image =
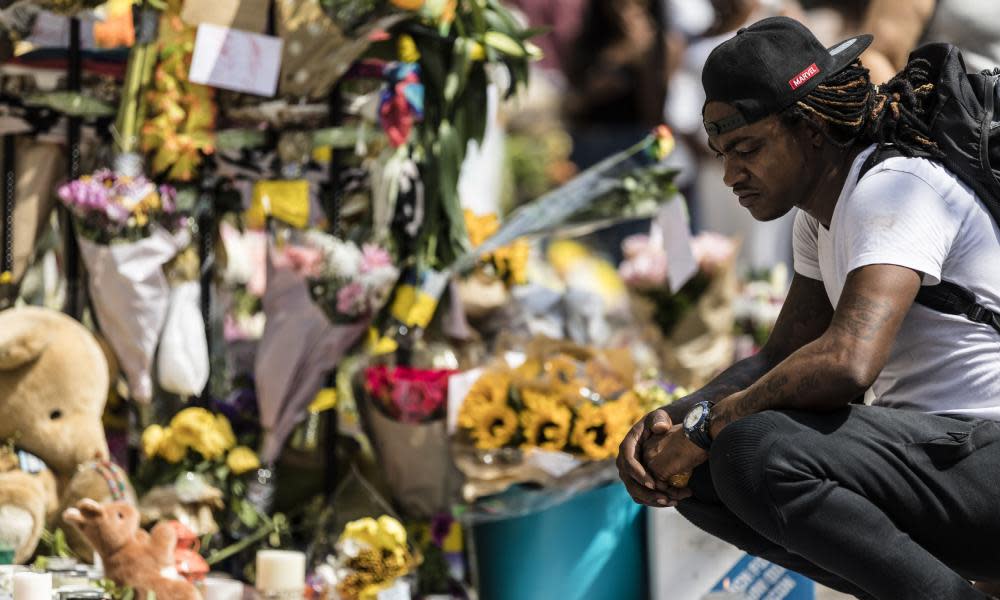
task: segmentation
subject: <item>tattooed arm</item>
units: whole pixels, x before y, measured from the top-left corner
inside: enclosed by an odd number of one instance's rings
[[[730,367],[701,389],[665,407],[653,411],[633,426],[621,444],[617,463],[620,475],[628,491],[637,502],[651,506],[664,506],[668,501],[667,496],[656,490],[656,482],[644,463],[643,448],[648,441],[669,431],[673,423],[680,423],[686,413],[694,403],[704,400],[718,402],[749,387],[796,350],[818,338],[829,326],[833,313],[822,282],[795,274],[787,298],[770,338],[761,352]]]
[[[673,423],[679,423],[693,404],[704,400],[718,402],[749,387],[796,350],[815,340],[829,327],[833,312],[822,283],[796,274],[793,278],[788,296],[767,342],[759,353],[736,363],[721,373],[701,389],[666,407],[666,411]]]
[[[869,388],[887,361],[896,335],[920,287],[921,275],[911,269],[890,265],[870,265],[855,270],[848,275],[839,303],[828,328],[815,340],[792,352],[753,385],[724,399],[713,408],[710,434],[715,438],[727,424],[744,416],[769,409],[831,410],[845,405]]]

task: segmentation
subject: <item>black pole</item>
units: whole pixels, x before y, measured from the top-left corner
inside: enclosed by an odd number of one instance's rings
[[[79,249],[71,216],[68,209],[62,208],[64,228],[64,257],[67,285],[64,312],[79,320],[82,314]],[[70,41],[67,79],[69,92],[80,92],[81,85],[80,21],[76,18],[70,18]],[[79,117],[70,116],[68,120],[67,137],[67,145],[69,152],[68,173],[70,181],[78,179],[81,174],[80,140],[82,123]]]
[[[15,136],[6,134],[3,138],[3,164],[4,180],[3,201],[0,207],[0,227],[2,227],[4,244],[0,258],[0,290],[6,292],[6,288],[13,285],[14,255],[14,216],[16,197],[16,187]],[[1,293],[0,298],[0,309],[8,308],[15,300],[14,294]]]
[[[325,427],[323,471],[324,491],[327,498],[331,500],[338,484],[337,444],[339,425],[339,412],[336,406],[325,412],[324,423]],[[341,216],[342,191],[339,185],[345,157],[341,150],[332,150],[326,189],[326,210],[330,225],[330,233],[338,237],[342,235]],[[331,92],[329,102],[329,122],[331,126],[340,126],[344,120],[344,99],[339,83]],[[327,385],[336,388],[336,372],[329,374]]]
[[[200,289],[200,307],[202,315],[208,351],[210,371],[206,389],[202,391],[202,396],[206,396],[206,390],[211,389],[211,365],[213,333],[212,328],[212,286],[215,268],[215,229],[214,196],[213,192],[210,188],[202,187],[199,201],[200,209],[197,220],[199,243],[200,273],[199,279]]]

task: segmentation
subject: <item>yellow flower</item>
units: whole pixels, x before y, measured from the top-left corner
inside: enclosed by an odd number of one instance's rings
[[[347,523],[340,539],[341,541],[349,539],[379,551],[385,551],[394,554],[407,552],[407,535],[404,526],[397,520],[384,514],[377,519],[367,517]]]
[[[234,475],[240,475],[249,471],[260,468],[260,461],[255,452],[246,446],[238,446],[230,450],[225,463]]]
[[[390,549],[398,547],[405,547],[407,543],[407,536],[405,528],[399,521],[387,515],[383,515],[378,518],[379,540],[382,548]]]
[[[188,446],[181,441],[173,430],[169,427],[165,429],[165,436],[158,448],[158,454],[167,461],[173,464],[178,463],[184,459],[187,453]]]
[[[478,423],[478,412],[482,407],[493,404],[506,405],[510,386],[510,376],[506,371],[498,370],[486,371],[471,387],[464,400],[459,415],[459,424],[468,429],[473,429]]]
[[[203,408],[192,407],[181,411],[171,420],[170,427],[178,440],[186,446],[190,447],[209,460],[214,460],[222,457],[235,443],[235,438],[227,420],[220,415],[218,418],[210,412]]]
[[[235,446],[237,441],[228,419],[223,414],[216,414],[216,420],[217,430],[226,444],[227,449],[231,449]]]
[[[476,443],[476,447],[484,450],[501,448],[510,443],[517,432],[519,421],[517,413],[511,408],[505,404],[498,403],[482,404],[474,408],[469,416],[474,425],[470,428],[471,434]]]
[[[527,410],[521,414],[521,422],[526,438],[525,447],[535,446],[548,450],[562,450],[565,446],[569,436],[572,417],[572,411],[560,402],[559,397],[534,391],[524,390],[523,399]]]
[[[414,63],[418,62],[421,56],[413,37],[408,34],[401,34],[397,41],[397,50],[399,58],[402,62]]]
[[[579,365],[577,361],[567,354],[558,354],[545,362],[543,368],[548,377],[550,382],[555,385],[564,385],[578,379],[579,371]]]
[[[572,443],[583,451],[584,455],[595,460],[603,460],[617,456],[618,447],[631,425],[629,421],[631,414],[616,403],[608,403],[600,406],[589,404],[582,406],[578,412],[572,435]]]
[[[542,364],[538,359],[530,358],[514,369],[514,375],[516,380],[522,383],[529,382],[539,377],[542,371]]]
[[[478,247],[489,238],[493,236],[499,228],[499,220],[496,213],[488,213],[484,215],[477,215],[468,208],[463,211],[466,227],[470,242],[472,247]]]
[[[156,456],[166,436],[165,430],[159,425],[151,425],[143,432],[141,441],[143,450],[146,457],[151,457]]]
[[[510,245],[499,248],[493,253],[493,258],[508,284],[515,285],[521,285],[527,283],[527,270],[530,253],[530,244],[524,238],[513,241]]]

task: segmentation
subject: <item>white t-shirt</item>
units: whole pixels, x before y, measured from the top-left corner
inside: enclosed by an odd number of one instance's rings
[[[933,285],[944,279],[973,291],[981,303],[994,310],[1000,309],[1000,231],[974,193],[940,164],[924,159],[893,157],[875,166],[858,182],[860,167],[874,149],[874,145],[857,156],[836,205],[829,231],[802,210],[796,216],[793,244],[795,272],[823,282],[832,305],[836,307],[849,272],[872,263],[900,265],[923,273],[923,285]],[[914,304],[905,318],[888,361],[872,388],[878,405],[938,413],[959,413],[1000,420],[1000,334],[989,325],[975,323],[960,315],[948,315]]]

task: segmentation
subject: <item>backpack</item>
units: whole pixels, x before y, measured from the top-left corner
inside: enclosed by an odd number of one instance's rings
[[[952,44],[933,43],[920,46],[910,54],[909,60],[924,59],[931,65],[931,80],[935,82],[936,100],[929,117],[930,137],[944,154],[939,160],[947,169],[972,189],[983,203],[995,222],[1000,225],[1000,68],[973,74],[968,73],[961,52]],[[972,292],[952,282],[943,281],[936,286],[922,286],[914,302],[943,313],[963,315],[974,322],[989,324],[1000,333],[1000,315],[979,303]],[[863,165],[858,179],[880,162],[894,156],[903,156],[902,152],[887,145],[876,149]]]

